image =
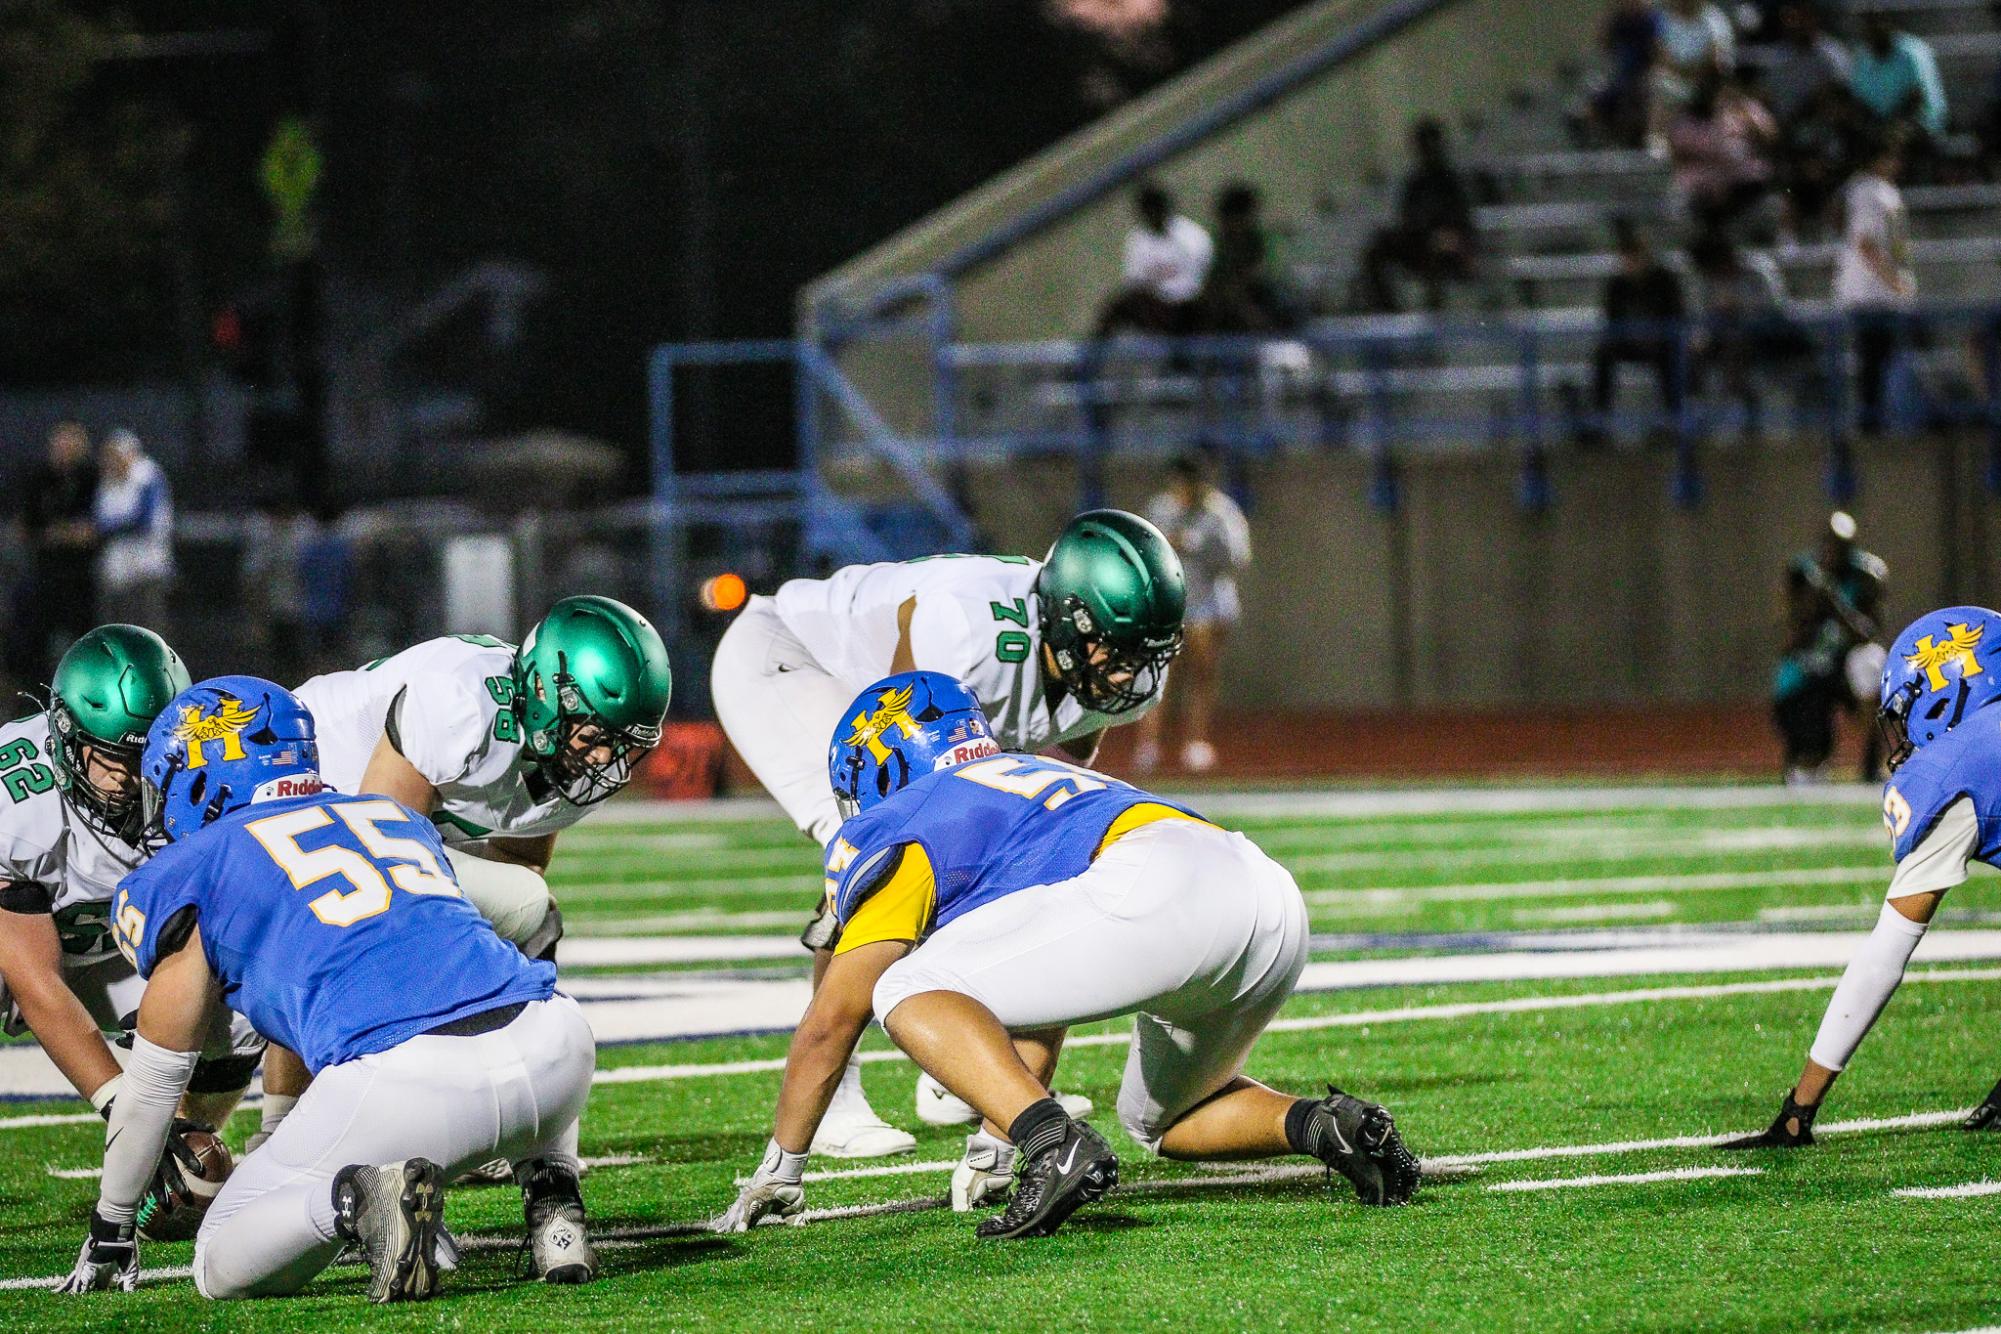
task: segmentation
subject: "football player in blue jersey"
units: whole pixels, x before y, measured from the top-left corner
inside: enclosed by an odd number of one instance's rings
[[[1068,1115],[1048,1090],[1062,1039],[1069,1025],[1131,1014],[1136,1021],[1117,1111],[1130,1136],[1163,1157],[1198,1160],[1308,1154],[1345,1174],[1366,1204],[1401,1204],[1413,1196],[1420,1170],[1385,1108],[1331,1089],[1327,1098],[1294,1098],[1242,1075],[1249,1050],[1291,993],[1307,958],[1307,911],[1292,877],[1247,839],[1126,784],[1060,761],[1001,751],[976,698],[954,678],[920,670],[879,680],[851,705],[830,747],[830,776],[847,818],[827,850],[826,885],[830,912],[841,926],[833,959],[791,1044],[772,1137],[757,1172],[716,1227],[735,1231],[803,1207],[803,1164],[815,1129],[872,1014],[924,1070],[984,1114],[953,1183],[956,1208],[1000,1197],[1014,1168],[1013,1199],[977,1229],[983,1238],[1045,1235],[1117,1182],[1117,1159],[1103,1137]]]
[[[160,852],[121,882],[111,912],[116,943],[147,981],[124,1085],[109,1123],[100,1196],[67,1291],[133,1287],[139,1270],[133,1219],[215,1006],[224,1004],[303,1058],[317,1077],[281,1129],[230,1176],[202,1221],[192,1266],[198,1290],[214,1299],[295,1292],[352,1242],[367,1256],[373,1301],[418,1300],[435,1294],[443,1248],[443,1185],[455,1172],[499,1154],[521,1166],[535,1268],[549,1282],[582,1282],[593,1275],[574,1155],[561,1148],[561,1133],[583,1110],[594,1067],[594,1040],[577,1004],[554,991],[554,965],[524,958],[463,899],[432,823],[388,798],[337,795],[319,781],[313,718],[294,694],[268,681],[235,675],[184,689],[153,722],[140,763],[149,825]]]
[[[2001,697],[2001,613],[1977,606],[1954,606],[1927,614],[1909,625],[1891,646],[1883,669],[1879,717],[1892,774],[1884,792],[1884,818],[1894,842],[1895,868],[1876,927],[1848,965],[1829,1003],[1801,1075],[1768,1130],[1730,1142],[1726,1149],[1811,1146],[1813,1122],[1826,1094],[1898,987],[1908,962],[1945,894],[1968,878],[1970,861],[2001,865],[2001,709],[1987,708]],[[1964,1122],[1966,1130],[1988,1129],[2001,1119],[2001,1084]]]

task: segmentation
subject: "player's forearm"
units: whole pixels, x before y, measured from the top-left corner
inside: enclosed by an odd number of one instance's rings
[[[136,1207],[159,1162],[181,1096],[189,1081],[200,1053],[196,1051],[175,1051],[160,1046],[136,1035],[133,1050],[107,1131],[104,1168],[97,1211],[106,1220],[120,1223],[133,1221]]]
[[[788,1153],[806,1153],[869,1019],[869,1013],[815,1015],[811,1010],[796,1032],[790,1049],[776,1115],[773,1139]]]
[[[118,1077],[121,1071],[95,1020],[59,977],[25,987],[9,983],[22,1017],[49,1058],[81,1096],[91,1100],[100,1088]]]

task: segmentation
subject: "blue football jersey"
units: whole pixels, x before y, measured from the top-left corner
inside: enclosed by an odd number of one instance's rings
[[[250,805],[167,847],[120,882],[112,914],[115,940],[143,977],[150,977],[164,939],[187,939],[174,925],[182,911],[192,908],[209,968],[221,982],[223,1001],[266,1037],[297,1052],[313,1071],[388,1048],[449,1021],[554,994],[555,966],[522,957],[461,896],[434,825],[390,799],[325,792]]]
[[[1970,799],[1980,828],[1974,858],[1991,865],[2001,865],[2001,707],[1980,709],[1943,736],[1917,750],[1893,775],[1884,792],[1884,819],[1894,839],[1894,857],[1899,863],[1924,842],[1948,809],[1962,797]]]
[[[827,886],[832,911],[844,926],[895,863],[899,847],[920,845],[932,866],[935,900],[933,930],[977,907],[1029,887],[1072,879],[1087,869],[1114,821],[1136,805],[1158,804],[1190,816],[1194,813],[1112,778],[1052,759],[1010,753],[922,776],[891,797],[843,824],[827,853]]]

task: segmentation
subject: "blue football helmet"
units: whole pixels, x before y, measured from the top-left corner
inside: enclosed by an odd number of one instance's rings
[[[916,778],[1001,752],[978,699],[958,680],[942,673],[917,671],[892,675],[871,685],[855,699],[834,731],[829,754],[829,775],[841,813],[847,819],[891,796]]]
[[[148,841],[154,845],[186,838],[220,817],[262,799],[310,794],[321,789],[315,722],[303,702],[289,690],[261,678],[239,675],[210,678],[181,691],[160,713],[149,730],[141,763]]]
[[[1988,644],[1986,636],[2001,627],[2001,613],[1977,606],[1955,606],[1928,613],[1907,626],[1889,648],[1882,676],[1879,722],[1887,744],[1889,766],[1893,771],[1922,746],[1938,740],[1966,717],[2001,696],[2001,632]],[[1991,665],[1983,657],[1997,659]]]

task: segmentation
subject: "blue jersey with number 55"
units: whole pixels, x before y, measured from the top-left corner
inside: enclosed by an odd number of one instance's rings
[[[325,792],[252,804],[167,847],[121,882],[112,913],[115,941],[144,977],[198,925],[202,947],[228,1007],[245,1016],[262,1035],[297,1052],[313,1071],[391,1047],[442,1024],[518,1002],[546,999],[554,993],[554,965],[525,959],[462,898],[433,824],[390,799]]]
[[[977,907],[1029,887],[1069,880],[1086,871],[1115,824],[1136,808],[1145,807],[1163,816],[1199,816],[1115,779],[1052,759],[1005,753],[920,777],[886,800],[845,822],[828,850],[827,877],[830,907],[844,926],[894,866],[898,848],[921,846],[931,869],[936,900],[929,924],[934,929]]]

